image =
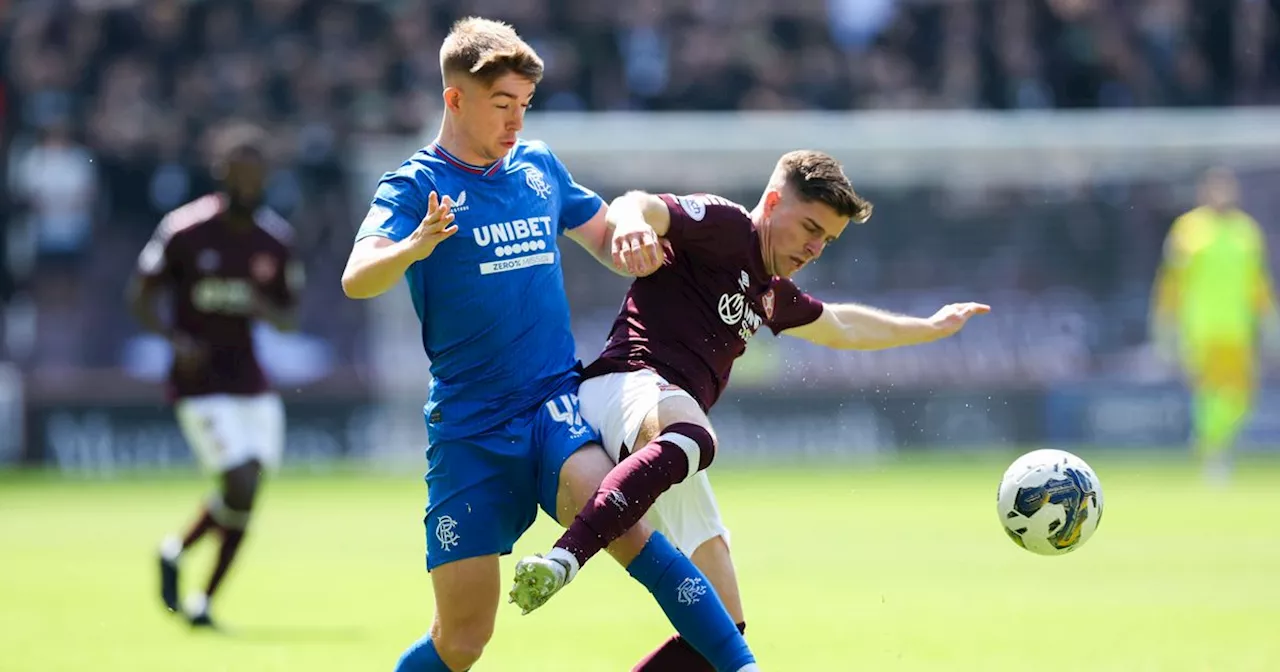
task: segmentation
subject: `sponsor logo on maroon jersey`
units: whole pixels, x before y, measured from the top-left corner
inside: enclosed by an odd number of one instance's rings
[[[678,197],[677,201],[680,206],[691,219],[695,221],[702,221],[706,213],[706,206],[704,201],[696,197]]]
[[[761,302],[765,315],[765,320],[770,320],[773,318],[774,308],[774,290],[770,288],[761,298]]]

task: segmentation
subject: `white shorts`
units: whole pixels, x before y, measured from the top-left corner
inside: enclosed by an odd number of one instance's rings
[[[251,396],[218,394],[180,399],[175,406],[179,425],[185,437],[204,469],[221,473],[256,459],[268,470],[278,467],[282,456],[285,430],[284,408],[280,397],[273,392]]]
[[[614,373],[585,380],[578,391],[580,412],[584,421],[599,431],[606,451],[615,462],[619,461],[622,448],[632,451],[646,416],[664,399],[675,396],[691,397],[687,392],[669,383],[654,371],[641,370],[636,372]],[[687,555],[691,555],[701,544],[718,536],[729,540],[729,533],[723,522],[705,469],[677,484],[659,497],[645,519]]]

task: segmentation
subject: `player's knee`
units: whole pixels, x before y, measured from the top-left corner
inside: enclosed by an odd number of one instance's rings
[[[494,627],[491,622],[487,625],[476,623],[461,627],[441,628],[438,634],[433,637],[439,655],[453,666],[459,666],[463,669],[467,669],[480,659],[493,634]]]
[[[626,567],[641,553],[652,535],[654,530],[648,523],[642,520],[609,545],[606,550],[621,566]]]
[[[657,440],[670,442],[682,448],[688,457],[690,466],[690,474],[703,470],[709,467],[713,461],[717,450],[717,445],[714,437],[707,428],[695,423],[680,422],[667,425]]]
[[[224,474],[223,500],[227,508],[233,511],[246,514],[252,510],[258,487],[261,470],[261,464],[256,460],[253,460],[229,470]]]

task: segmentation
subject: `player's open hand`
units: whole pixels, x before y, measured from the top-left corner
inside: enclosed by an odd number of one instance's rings
[[[457,232],[458,228],[453,222],[455,217],[451,210],[454,201],[447,195],[441,202],[436,192],[432,191],[429,196],[427,213],[417,228],[407,239],[409,247],[415,259],[420,260],[429,256],[440,243]]]
[[[964,327],[968,320],[975,316],[989,313],[991,309],[988,305],[970,302],[953,304],[945,306],[935,313],[929,320],[930,326],[938,332],[940,339],[954,334]]]
[[[662,266],[664,255],[659,237],[649,224],[641,222],[614,229],[612,240],[612,257],[615,268],[635,277],[644,277],[656,271]]]

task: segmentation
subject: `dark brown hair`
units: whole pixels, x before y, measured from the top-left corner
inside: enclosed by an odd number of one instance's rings
[[[779,160],[775,173],[783,178],[785,184],[793,189],[804,200],[810,202],[817,201],[829,206],[832,210],[856,223],[864,223],[870,218],[873,208],[872,203],[857,194],[838,161],[827,153],[811,150],[798,150],[786,154]]]
[[[487,86],[503,75],[513,73],[535,83],[539,83],[543,75],[544,63],[532,47],[522,40],[512,26],[501,22],[470,16],[456,22],[441,46],[440,57],[442,74],[447,83],[451,76],[461,75],[470,77]]]

